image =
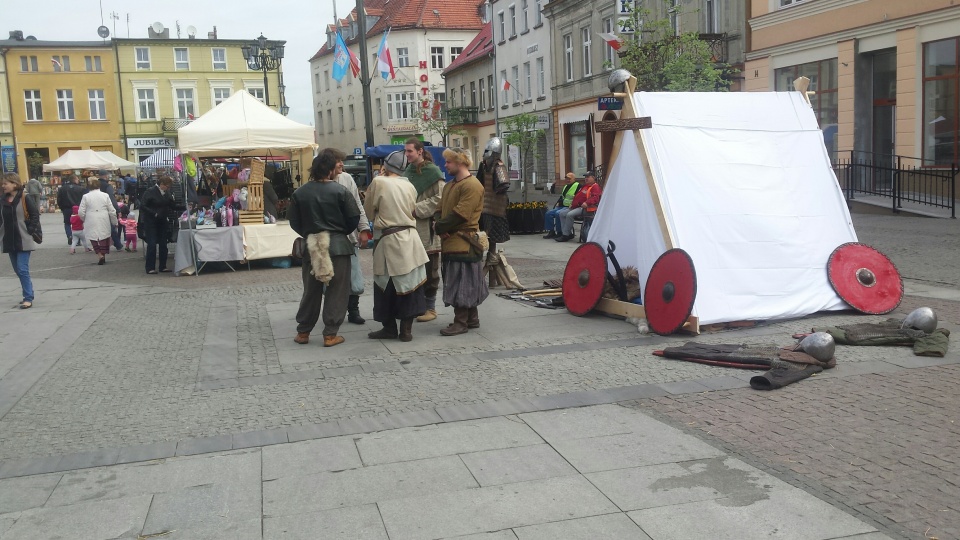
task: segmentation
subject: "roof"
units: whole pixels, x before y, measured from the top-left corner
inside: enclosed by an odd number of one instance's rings
[[[49,41],[28,39],[20,40],[10,39],[0,40],[0,48],[108,48],[112,46],[109,41]]]
[[[384,33],[389,27],[392,31],[409,29],[481,30],[483,26],[481,15],[484,0],[367,0],[364,8],[368,17],[380,17],[367,31],[366,36],[368,38]],[[332,48],[325,43],[310,60],[318,58],[332,53]],[[348,45],[359,41],[356,37],[345,41]],[[340,20],[342,26],[348,26],[345,20]],[[334,24],[326,26],[332,31]],[[351,19],[355,14],[355,9],[351,14]]]
[[[494,48],[492,37],[492,23],[487,23],[473,40],[465,47],[463,52],[442,72],[444,76],[469,64],[482,59],[488,58]]]

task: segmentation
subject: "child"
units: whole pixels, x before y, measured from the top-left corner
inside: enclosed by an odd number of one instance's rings
[[[84,225],[83,221],[78,214],[79,210],[79,206],[72,206],[72,214],[70,220],[73,242],[70,249],[70,253],[74,254],[77,247],[81,246],[81,241],[87,252],[93,251],[92,250],[84,235]]]
[[[123,228],[125,241],[125,251],[130,252],[137,252],[137,220],[130,217],[129,207],[125,206],[121,210],[121,217],[118,221]]]

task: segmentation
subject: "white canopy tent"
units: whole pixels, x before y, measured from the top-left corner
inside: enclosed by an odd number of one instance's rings
[[[179,151],[195,157],[262,156],[294,153],[317,148],[312,127],[290,120],[265,105],[245,91],[239,91],[193,122],[178,130]]]
[[[637,116],[651,116],[652,129],[618,132],[608,180],[588,240],[605,246],[613,239],[619,264],[637,266],[643,285],[655,260],[669,248],[682,248],[691,256],[697,273],[697,295],[693,312],[701,324],[746,320],[763,320],[798,317],[824,310],[849,309],[828,283],[826,266],[830,253],[839,245],[857,240],[845,199],[835,177],[814,112],[799,92],[785,93],[634,93],[632,106]]]
[[[52,162],[43,165],[43,171],[64,171],[82,169],[101,169],[112,170],[118,168],[112,161],[100,155],[100,153],[88,149],[86,150],[69,150]]]
[[[111,170],[122,169],[135,169],[137,165],[136,163],[126,160],[116,155],[109,151],[96,151],[97,155],[113,163]]]

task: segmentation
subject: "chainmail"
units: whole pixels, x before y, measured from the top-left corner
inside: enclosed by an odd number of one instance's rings
[[[855,343],[887,338],[903,338],[904,341],[911,342],[926,335],[923,331],[909,328],[901,328],[902,321],[897,319],[888,319],[887,321],[876,323],[861,323],[837,327],[845,332],[848,341]]]

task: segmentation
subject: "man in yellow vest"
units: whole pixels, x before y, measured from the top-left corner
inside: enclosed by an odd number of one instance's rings
[[[568,210],[572,203],[574,197],[582,185],[577,181],[574,172],[569,172],[565,174],[566,182],[562,190],[561,195],[554,208],[545,213],[545,223],[544,228],[548,233],[542,237],[545,239],[552,239],[561,236],[561,230],[562,220],[560,214],[563,210]]]
[[[587,172],[585,176],[585,184],[575,196],[572,202],[571,207],[567,212],[561,212],[562,216],[562,235],[555,240],[558,242],[566,242],[574,238],[573,232],[574,220],[579,217],[594,213],[597,209],[602,191],[602,189],[596,182],[596,178],[594,172]]]

